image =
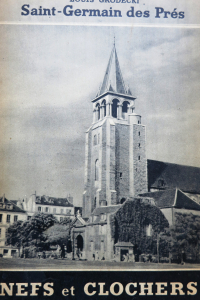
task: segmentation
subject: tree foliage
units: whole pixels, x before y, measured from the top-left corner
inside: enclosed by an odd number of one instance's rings
[[[23,222],[24,221],[19,221],[10,226],[7,231],[7,244],[9,244],[17,247],[24,246],[28,246],[32,244],[38,245],[36,244],[41,241],[43,232],[56,223],[57,223],[57,219],[51,214],[47,214],[39,213],[34,215],[31,219]]]
[[[71,222],[67,224],[69,225],[56,224],[46,230],[43,234],[43,235],[45,239],[45,243],[62,245],[63,244],[67,244],[71,237],[71,225],[70,227]]]

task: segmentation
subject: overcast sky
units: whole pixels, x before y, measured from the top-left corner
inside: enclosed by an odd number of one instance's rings
[[[132,93],[136,98],[136,112],[142,115],[142,123],[146,125],[147,135],[147,158],[200,167],[200,103],[199,99],[200,91],[200,46],[199,29],[169,28],[154,28],[71,26],[25,26],[1,25],[0,30],[1,41],[0,52],[1,116],[0,120],[1,132],[0,188],[1,194],[5,193],[8,199],[16,199],[30,196],[35,190],[39,196],[44,194],[57,197],[64,197],[70,193],[74,198],[75,204],[81,204],[84,179],[84,154],[85,132],[92,122],[92,106],[91,101],[95,96],[102,81],[112,48],[114,34],[119,62],[125,83],[130,86]]]

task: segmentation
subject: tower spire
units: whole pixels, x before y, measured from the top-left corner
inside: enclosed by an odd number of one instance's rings
[[[122,94],[127,94],[127,93],[122,75],[120,68],[119,62],[116,49],[115,42],[115,37],[114,35],[114,40],[113,47],[111,53],[106,70],[102,84],[99,92],[98,95],[99,96],[106,92],[110,90],[110,86],[111,86],[113,91]]]

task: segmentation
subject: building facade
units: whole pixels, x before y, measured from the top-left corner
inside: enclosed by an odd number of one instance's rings
[[[21,204],[24,210],[27,212],[28,218],[31,218],[34,214],[39,213],[52,214],[59,220],[57,221],[62,221],[67,217],[73,218],[76,212],[76,208],[73,205],[73,197],[69,196],[65,198],[59,198],[51,197],[43,195],[44,196],[39,196],[35,194],[31,195],[28,199],[22,201]]]
[[[7,228],[15,222],[19,221],[23,221],[27,220],[27,212],[20,208],[13,202],[6,199],[4,194],[4,196],[0,198],[0,254],[4,257],[11,257],[17,254],[18,250],[17,248],[6,245],[6,232]]]

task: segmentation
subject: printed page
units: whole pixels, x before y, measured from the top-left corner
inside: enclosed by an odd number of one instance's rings
[[[97,299],[106,297],[111,299],[145,298],[164,296],[168,299],[191,295],[193,299],[199,299],[200,229],[200,202],[199,93],[200,5],[198,1],[130,0],[97,0],[21,1],[1,0],[0,7],[0,100],[1,104],[0,133],[1,139],[0,154],[0,264],[1,268],[0,297],[16,299],[20,296],[37,299],[47,296],[51,299],[63,299],[69,297],[80,299]]]

